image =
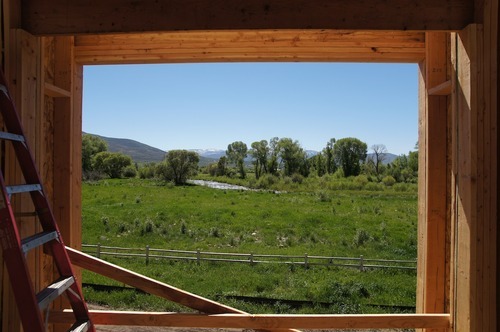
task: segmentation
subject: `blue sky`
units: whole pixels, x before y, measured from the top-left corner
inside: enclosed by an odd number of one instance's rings
[[[273,137],[289,137],[300,142],[302,147],[309,150],[321,150],[330,138],[356,137],[367,143],[368,147],[374,144],[384,144],[391,153],[402,154],[412,150],[418,139],[417,125],[418,113],[418,72],[416,64],[356,64],[334,63],[225,63],[219,64],[116,65],[112,66],[85,66],[84,71],[83,112],[83,131],[110,137],[129,138],[164,150],[177,149],[226,149],[227,145],[235,141],[244,141],[249,147],[252,142]]]

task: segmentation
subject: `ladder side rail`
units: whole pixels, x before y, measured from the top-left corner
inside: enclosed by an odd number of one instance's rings
[[[3,253],[3,258],[9,275],[13,292],[17,302],[21,299],[26,299],[21,303],[17,303],[18,308],[23,308],[22,310],[18,309],[19,314],[25,331],[38,331],[43,332],[39,328],[44,326],[42,317],[35,297],[35,293],[29,271],[28,272],[25,256],[21,249],[21,239],[17,227],[14,226],[15,221],[13,211],[5,189],[5,184],[3,176],[0,171],[1,200],[0,203],[0,236]]]
[[[30,194],[34,205],[37,210],[37,216],[44,231],[55,231],[58,235],[58,240],[49,242],[44,245],[46,249],[51,252],[58,271],[61,276],[75,276],[74,270],[67,253],[57,224],[49,202],[43,191],[43,185],[33,157],[30,151],[28,143],[18,114],[8,92],[6,81],[2,71],[0,71],[0,111],[4,120],[4,125],[8,132],[12,134],[19,135],[24,137],[24,142],[15,140],[11,141],[20,167],[26,183],[29,184],[41,184],[41,191],[31,191]],[[77,320],[89,320],[88,309],[87,305],[83,298],[82,289],[77,281],[65,292],[67,295]],[[19,248],[21,248],[21,244],[19,239]]]

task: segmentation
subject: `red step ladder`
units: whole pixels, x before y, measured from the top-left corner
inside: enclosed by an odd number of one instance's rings
[[[0,240],[3,251],[3,257],[9,276],[24,330],[31,332],[46,331],[50,309],[50,304],[61,295],[66,294],[74,313],[75,323],[68,331],[96,331],[90,319],[87,306],[83,298],[81,289],[77,281],[57,224],[42,187],[39,175],[24,135],[20,120],[9,94],[5,78],[0,69],[0,111],[2,115],[5,132],[0,132],[0,139],[10,141],[14,149],[20,168],[25,180],[25,184],[12,186],[7,186],[4,180],[3,169],[0,173]],[[44,252],[52,257],[60,277],[36,295],[27,265],[26,256],[28,251],[44,245]],[[12,195],[17,195],[29,192],[35,209],[35,213],[42,229],[40,233],[21,239],[10,200]]]

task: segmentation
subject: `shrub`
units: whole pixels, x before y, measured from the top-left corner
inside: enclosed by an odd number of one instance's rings
[[[365,175],[359,175],[354,178],[354,182],[362,186],[365,186],[369,181],[367,176]]]
[[[334,178],[336,179],[340,179],[345,177],[344,174],[344,170],[343,172],[342,168],[338,168],[340,169],[337,169],[333,175]]]
[[[143,179],[151,179],[155,177],[155,172],[156,164],[152,162],[153,163],[148,163],[139,167],[138,173],[140,178]]]
[[[302,175],[298,173],[294,173],[291,178],[293,183],[295,183],[302,184],[302,183],[304,180],[304,176],[302,176]]]
[[[410,189],[409,188],[408,184],[404,183],[396,183],[395,185],[394,183],[393,189],[398,192],[406,192]]]
[[[143,226],[143,228],[141,230],[141,235],[143,235],[147,234],[152,233],[154,229],[154,225],[153,221],[148,219]]]
[[[385,176],[382,180],[382,181],[385,185],[390,187],[391,186],[395,184],[396,182],[396,181],[393,176],[387,175],[389,176]]]
[[[137,172],[134,166],[130,165],[126,167],[125,167],[123,171],[123,176],[126,178],[135,178],[137,174]]]
[[[119,224],[118,229],[118,233],[123,233],[128,231],[127,224],[126,224],[122,222],[122,223]]]
[[[370,240],[370,236],[368,232],[364,230],[358,230],[354,238],[354,245],[358,247],[363,245]]]
[[[325,191],[320,191],[316,193],[317,199],[320,202],[331,202],[332,200],[331,196]]]
[[[257,183],[257,187],[261,189],[271,189],[271,187],[279,182],[279,178],[271,174],[267,174],[259,178]]]
[[[385,189],[380,184],[372,182],[370,182],[365,185],[364,189],[370,191],[382,191]]]
[[[187,228],[187,224],[183,221],[181,224],[181,228],[180,230],[181,234],[186,234],[188,230]]]

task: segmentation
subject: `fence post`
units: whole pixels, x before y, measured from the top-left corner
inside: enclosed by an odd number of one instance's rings
[[[360,271],[364,271],[364,260],[363,255],[360,255]]]
[[[101,254],[101,245],[99,242],[97,245],[96,253],[96,257],[99,258],[100,258]]]
[[[147,245],[145,250],[146,256],[146,265],[150,264],[149,263],[149,253],[150,247],[151,246]]]
[[[306,269],[309,267],[308,264],[308,255],[306,252],[305,256],[304,265]]]
[[[200,265],[200,250],[198,249],[196,253],[196,256],[197,264]]]
[[[250,253],[249,259],[252,266],[254,264],[253,257],[253,253]]]

